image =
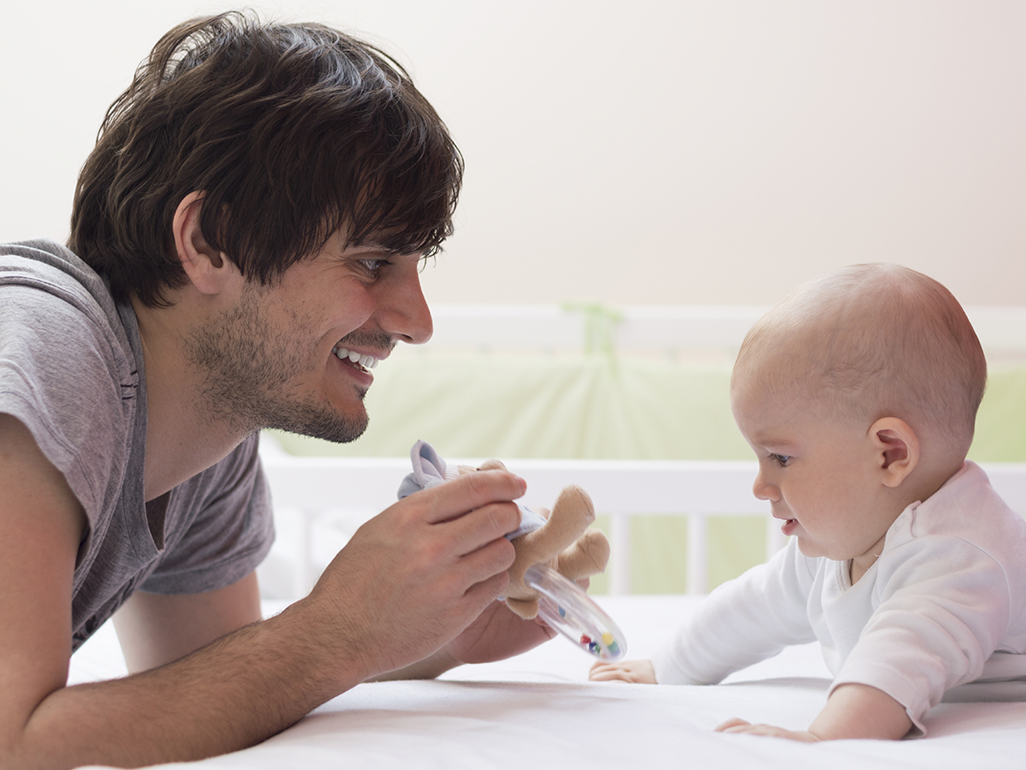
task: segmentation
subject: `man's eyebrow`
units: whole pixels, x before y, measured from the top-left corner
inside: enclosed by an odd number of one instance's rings
[[[358,244],[351,244],[343,249],[343,254],[349,251],[349,255],[356,258],[360,258],[361,254],[376,254],[386,256],[400,256],[401,252],[378,243],[371,243],[365,242]]]
[[[352,244],[350,248],[359,250],[363,250],[377,252],[390,256],[423,255],[424,250],[407,252],[393,247],[388,246],[381,242],[375,241],[364,241],[358,244]]]

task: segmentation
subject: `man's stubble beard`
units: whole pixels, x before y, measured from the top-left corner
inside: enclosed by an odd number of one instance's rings
[[[183,340],[183,348],[189,364],[195,367],[201,376],[200,411],[209,419],[224,423],[230,430],[246,435],[266,427],[340,443],[352,442],[365,432],[369,421],[365,410],[359,415],[344,414],[325,401],[321,401],[310,395],[288,397],[297,379],[305,370],[307,351],[280,330],[273,331],[262,310],[259,290],[247,287],[238,305],[224,312],[208,327],[196,329]],[[357,394],[362,403],[367,392],[362,388]]]

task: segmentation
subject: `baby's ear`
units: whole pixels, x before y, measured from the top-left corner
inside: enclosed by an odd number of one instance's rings
[[[877,420],[869,429],[869,438],[872,443],[884,485],[891,488],[897,488],[914,469],[918,463],[920,450],[919,441],[915,431],[903,420],[893,417],[885,417]]]

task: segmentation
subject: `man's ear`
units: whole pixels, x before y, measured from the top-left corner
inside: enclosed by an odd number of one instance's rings
[[[873,444],[874,454],[883,477],[882,482],[886,487],[897,488],[909,476],[919,462],[920,448],[918,437],[914,430],[903,420],[893,417],[879,418],[869,429],[869,438]]]
[[[177,256],[192,285],[203,294],[219,294],[230,272],[229,263],[222,254],[207,243],[201,231],[199,221],[203,204],[204,192],[196,191],[186,196],[180,203],[173,218],[172,228]]]

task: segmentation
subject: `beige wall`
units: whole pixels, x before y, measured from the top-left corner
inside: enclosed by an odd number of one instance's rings
[[[948,284],[965,304],[1026,304],[1026,3],[979,0],[742,1],[474,0],[325,1],[250,4],[285,17],[323,20],[371,35],[405,63],[452,128],[469,166],[456,237],[424,279],[430,299],[437,302],[548,302],[586,298],[608,303],[771,303],[808,276],[854,261],[891,260],[924,270]],[[172,24],[190,15],[226,7],[223,3],[100,0],[90,3],[38,1],[4,9],[5,44],[0,50],[0,239],[64,235],[74,178],[104,111],[156,38]]]

